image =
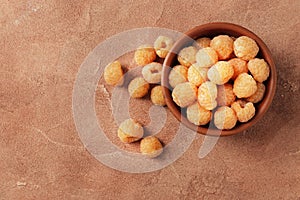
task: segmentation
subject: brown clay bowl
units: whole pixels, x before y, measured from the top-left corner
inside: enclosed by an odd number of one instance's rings
[[[164,87],[163,91],[164,93],[167,105],[170,110],[178,120],[182,122],[185,126],[202,134],[207,135],[220,136],[218,135],[224,136],[233,135],[241,132],[249,128],[257,123],[261,119],[268,109],[272,102],[275,93],[277,77],[275,65],[270,52],[266,45],[257,35],[245,28],[238,25],[233,24],[229,23],[220,23],[216,22],[214,23],[210,23],[198,26],[192,29],[185,33],[174,45],[172,49],[167,56],[163,64],[162,83]],[[245,123],[238,123],[233,129],[229,130],[220,130],[215,127],[212,122],[210,125],[202,126],[197,126],[188,121],[183,111],[181,113],[181,108],[176,105],[172,98],[170,88],[171,88],[168,82],[168,78],[170,70],[172,67],[178,64],[177,57],[178,54],[181,49],[192,44],[197,38],[202,37],[207,37],[212,38],[220,34],[224,34],[235,37],[243,36],[247,36],[255,40],[258,45],[260,49],[257,57],[262,58],[269,64],[270,68],[270,75],[268,79],[264,83],[266,87],[266,91],[263,100],[259,103],[255,105],[256,109],[256,113],[254,117],[249,121]]]

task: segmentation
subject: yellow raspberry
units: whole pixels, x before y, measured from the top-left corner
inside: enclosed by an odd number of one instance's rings
[[[266,80],[269,76],[270,71],[269,66],[265,61],[264,59],[255,58],[255,59],[250,60],[248,63],[248,68],[250,72],[256,81],[260,82],[261,83]]]
[[[163,87],[161,86],[155,86],[151,91],[151,100],[153,103],[153,104],[162,106],[166,105],[165,99],[163,93]]]
[[[127,143],[131,143],[136,141],[142,138],[144,133],[143,127],[133,119],[127,119],[120,124],[118,131],[118,136],[122,142]]]
[[[188,82],[184,82],[186,83],[181,83],[176,86],[173,91],[172,94],[173,99],[176,104],[181,107],[186,107],[192,104],[197,98],[197,87],[192,84]]]
[[[238,120],[238,121],[242,122],[246,122],[253,118],[253,117],[255,114],[255,108],[252,102],[247,102],[240,100],[239,100],[235,102],[231,105],[231,107],[235,112],[237,116]]]
[[[222,106],[221,108],[220,106],[214,114],[214,122],[215,126],[219,129],[231,129],[235,126],[237,121],[237,117],[234,111],[234,110],[227,106]]]
[[[228,106],[232,104],[235,101],[236,97],[233,91],[233,89],[232,85],[227,83],[228,84],[218,86],[217,102],[219,106]]]
[[[159,83],[161,80],[162,65],[161,63],[153,62],[152,63],[145,65],[142,70],[142,74],[145,80],[149,83]]]
[[[218,55],[215,50],[210,47],[206,47],[199,50],[196,55],[196,65],[200,67],[210,67],[215,64],[218,60]]]
[[[263,99],[266,87],[265,86],[263,83],[259,83],[258,81],[257,86],[257,91],[251,96],[246,99],[248,101],[253,103],[257,103],[261,101]]]
[[[169,77],[169,83],[172,88],[175,88],[177,84],[183,83],[187,81],[188,68],[182,65],[178,65],[174,67],[173,68],[170,72]]]
[[[257,89],[257,85],[255,80],[254,80],[252,76],[246,73],[242,73],[235,79],[233,87],[233,91],[235,95],[239,98],[246,98],[251,96],[255,93]]]
[[[109,85],[114,85],[112,86],[118,85],[122,85],[123,83],[123,72],[122,67],[119,61],[114,61],[106,66],[104,70],[104,78],[105,82]]]
[[[143,78],[139,77],[138,77],[134,79],[129,83],[128,88],[129,93],[132,98],[140,98],[146,95],[148,92],[150,86],[148,82],[146,82]]]
[[[211,39],[206,37],[201,37],[203,38],[198,38],[196,41],[196,42],[195,46],[201,49],[204,48],[209,47],[210,45]]]
[[[248,71],[247,62],[239,58],[234,58],[228,61],[230,63],[234,70],[234,75],[233,73],[232,79],[235,80],[238,75],[242,73],[248,73]]]
[[[200,85],[200,86],[198,89],[198,101],[200,105],[201,106],[206,109],[209,110],[213,110],[217,105],[217,100],[216,102],[217,94],[217,88],[216,84],[213,83],[209,81],[207,81]]]
[[[259,48],[255,41],[253,39],[246,36],[242,36],[238,38],[234,41],[234,52],[236,56],[237,57],[247,61],[256,57],[257,53],[259,52]]]
[[[212,48],[217,52],[219,60],[225,60],[229,58],[233,52],[233,42],[232,38],[227,35],[220,35],[215,37],[211,40],[210,47]]]
[[[234,71],[233,67],[228,63],[230,62],[224,61],[219,61],[209,69],[207,75],[208,75],[208,79],[212,82],[216,84],[220,85],[224,84],[228,82],[232,76],[234,72]]]
[[[194,63],[196,62],[196,58],[195,58],[197,51],[197,49],[193,46],[188,46],[190,47],[186,47],[181,50],[178,55],[178,60],[180,64],[184,66],[189,67]]]
[[[160,155],[163,151],[163,147],[159,139],[154,136],[148,136],[141,140],[140,147],[140,152],[144,155],[150,158],[154,158]]]
[[[194,85],[198,87],[199,86],[203,83],[208,80],[207,74],[208,70],[208,68],[202,68],[198,67],[195,65],[191,65],[189,69],[188,70],[188,81],[194,84]]]
[[[152,62],[156,59],[156,53],[154,48],[150,45],[143,45],[139,47],[138,47],[136,51],[135,50],[134,58],[135,62],[139,65],[143,66]]]
[[[154,43],[154,47],[157,55],[161,58],[165,58],[166,57],[168,53],[171,49],[174,43],[173,39],[170,38],[165,36],[159,36]]]
[[[187,119],[194,124],[198,126],[199,125],[204,125],[208,123],[211,119],[212,115],[211,111],[207,110],[204,108],[200,106],[198,102],[195,102],[195,103],[187,107]]]

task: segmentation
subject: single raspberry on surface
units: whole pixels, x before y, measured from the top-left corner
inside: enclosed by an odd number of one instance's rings
[[[123,77],[123,72],[122,67],[119,61],[114,61],[106,66],[104,70],[104,78],[105,82],[109,85],[114,85],[112,86],[118,85],[122,85],[124,80]]]
[[[138,77],[134,79],[129,83],[128,88],[129,93],[132,98],[140,98],[145,96],[148,92],[150,86],[148,82],[143,79],[142,77]]]
[[[122,142],[127,143],[131,143],[136,141],[142,138],[144,133],[143,127],[133,119],[127,119],[121,123],[118,129],[118,136]]]
[[[147,45],[142,45],[138,47],[134,54],[134,59],[137,64],[141,66],[143,66],[152,62],[156,59],[156,53],[154,48],[150,45],[146,44]]]
[[[161,81],[162,65],[161,63],[153,62],[152,63],[145,65],[142,70],[142,74],[145,80],[149,83],[159,83]]]

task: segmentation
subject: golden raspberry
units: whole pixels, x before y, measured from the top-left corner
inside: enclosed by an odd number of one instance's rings
[[[246,73],[242,73],[235,79],[233,87],[233,91],[235,95],[239,98],[246,98],[251,96],[255,93],[257,89],[257,85],[255,80],[254,80],[252,76]]]
[[[172,94],[173,99],[176,104],[181,107],[186,107],[192,104],[197,98],[197,87],[192,84],[188,82],[184,82],[186,83],[181,83],[177,85],[176,86],[173,91]]]
[[[234,52],[236,56],[237,57],[247,61],[251,59],[255,58],[259,50],[259,48],[255,41],[253,39],[246,36],[242,36],[238,38],[234,41]]]
[[[188,68],[182,65],[178,65],[176,66],[170,71],[169,78],[169,83],[172,88],[176,88],[174,87],[179,84],[187,81],[187,78]]]
[[[154,136],[148,136],[141,140],[140,146],[140,150],[142,154],[150,158],[154,158],[160,155],[163,151],[163,147],[159,139]]]
[[[210,67],[215,64],[218,60],[218,55],[215,50],[210,47],[206,47],[206,48],[201,49],[197,52],[196,57],[196,65],[200,67]]]
[[[227,83],[228,84],[218,86],[217,102],[219,106],[228,106],[232,104],[235,101],[236,97],[234,93],[233,94],[233,89],[232,85]]]
[[[228,59],[231,55],[233,51],[233,42],[232,38],[227,35],[220,35],[215,37],[211,40],[210,47],[212,48],[217,52],[219,60],[224,60]]]
[[[200,85],[200,86],[198,89],[198,101],[200,105],[201,106],[207,110],[213,110],[217,105],[217,100],[216,102],[217,94],[217,88],[216,84],[213,83],[209,81],[207,81]]]
[[[207,75],[208,75],[208,79],[212,82],[216,84],[221,85],[227,83],[230,79],[234,73],[234,69],[233,68],[229,63],[230,62],[224,61],[219,61],[209,69]]]
[[[196,125],[204,125],[208,123],[211,119],[212,115],[211,111],[207,110],[200,106],[198,102],[195,103],[187,107],[187,118],[188,120]]]
[[[127,143],[131,143],[136,141],[142,138],[144,133],[143,127],[133,119],[127,119],[120,124],[118,131],[118,136],[122,142]]]
[[[161,58],[165,58],[172,47],[174,43],[173,39],[170,38],[165,36],[159,36],[154,43],[154,47],[157,55]]]
[[[247,102],[240,100],[239,100],[235,102],[231,105],[231,107],[235,112],[239,121],[242,122],[246,122],[253,118],[253,117],[255,114],[255,108],[252,102]]]
[[[265,90],[266,89],[264,84],[263,83],[259,83],[258,81],[257,86],[257,91],[251,96],[246,99],[248,101],[253,103],[257,103],[261,101],[262,100],[264,96]]]
[[[270,71],[269,66],[265,61],[264,59],[255,58],[255,59],[250,60],[248,63],[248,68],[255,80],[262,83],[264,81],[268,79]]]
[[[220,106],[214,114],[214,122],[215,126],[219,129],[231,129],[235,126],[237,121],[237,117],[234,111],[234,110],[227,106],[222,106],[221,108]]]
[[[201,48],[205,48],[210,46],[211,39],[206,37],[202,37],[204,38],[198,38],[196,41],[196,45],[195,43],[196,47],[197,47],[201,49]]]
[[[188,70],[188,81],[192,83],[196,86],[198,87],[199,86],[203,83],[208,80],[207,74],[208,70],[208,68],[201,68],[195,65],[191,65],[189,69]]]
[[[142,72],[142,74],[145,80],[149,83],[159,83],[161,80],[162,65],[161,63],[153,62],[143,67]]]
[[[190,46],[185,48],[184,48],[179,52],[178,56],[178,60],[180,64],[184,66],[189,67],[194,63],[195,63],[196,59],[195,56],[197,52],[197,50],[194,46]]]
[[[237,58],[234,58],[228,61],[232,66],[234,70],[234,75],[233,73],[232,79],[235,80],[238,75],[242,73],[248,73],[248,71],[247,62],[241,59]]]
[[[134,79],[129,83],[128,88],[129,93],[132,98],[140,98],[144,96],[148,93],[149,87],[150,87],[148,82],[146,82],[143,78],[139,77],[138,77]]]
[[[119,61],[114,61],[106,66],[104,70],[104,80],[105,80],[107,84],[115,86],[116,85],[122,85],[123,83],[123,71],[121,65]]]
[[[151,91],[151,100],[153,103],[153,104],[162,106],[166,105],[165,99],[163,93],[163,87],[161,86],[155,86]]]
[[[156,59],[156,53],[154,48],[150,45],[143,45],[139,47],[138,47],[136,51],[135,50],[134,58],[135,62],[139,65],[143,66],[152,62]]]

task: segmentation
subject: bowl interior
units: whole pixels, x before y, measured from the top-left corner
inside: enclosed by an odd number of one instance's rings
[[[167,105],[176,118],[189,128],[198,132],[198,133],[217,136],[223,136],[236,134],[245,130],[256,123],[265,113],[270,105],[274,96],[276,88],[276,70],[275,65],[269,50],[262,40],[256,35],[252,32],[238,25],[233,24],[229,23],[209,23],[194,28],[187,32],[176,42],[164,61],[163,67],[162,80],[162,84],[164,87],[163,91],[165,96]],[[251,120],[246,123],[238,123],[233,129],[229,130],[219,130],[211,123],[205,126],[197,126],[193,124],[186,118],[185,114],[185,110],[177,106],[174,102],[171,95],[170,87],[168,80],[169,73],[172,67],[178,64],[177,57],[178,54],[181,49],[192,44],[196,39],[201,37],[205,37],[214,38],[212,37],[223,34],[235,37],[243,36],[247,36],[255,40],[258,45],[260,49],[256,57],[265,59],[265,61],[269,64],[270,68],[270,75],[268,79],[264,83],[266,87],[266,91],[263,100],[255,105],[256,109],[256,114]]]

